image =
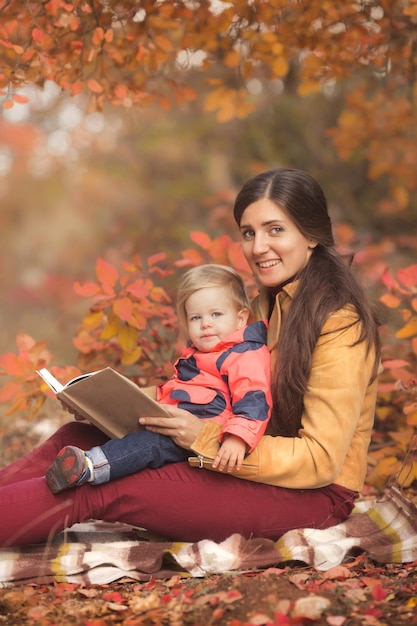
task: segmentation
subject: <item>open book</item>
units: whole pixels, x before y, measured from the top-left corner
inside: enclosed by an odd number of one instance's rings
[[[59,400],[72,412],[81,416],[112,438],[120,438],[129,433],[143,428],[138,422],[139,416],[168,416],[167,412],[152,398],[131,380],[111,368],[107,367],[96,372],[84,374],[75,378],[63,385],[45,368],[36,371],[54,392]]]

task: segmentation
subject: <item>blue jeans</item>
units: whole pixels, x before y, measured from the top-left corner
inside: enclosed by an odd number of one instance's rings
[[[190,452],[176,445],[170,437],[144,430],[125,435],[122,439],[111,439],[102,445],[91,448],[86,454],[93,464],[94,468],[94,477],[93,484],[100,484],[130,475],[146,468],[158,468],[168,463],[173,463],[186,460]]]

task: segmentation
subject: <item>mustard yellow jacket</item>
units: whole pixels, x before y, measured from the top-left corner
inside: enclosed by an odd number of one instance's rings
[[[299,437],[264,436],[256,448],[245,460],[245,466],[239,471],[235,470],[231,473],[241,478],[282,487],[300,489],[317,488],[334,483],[356,491],[362,491],[367,468],[367,454],[373,426],[377,391],[377,381],[371,382],[375,353],[372,348],[367,355],[367,347],[365,341],[353,346],[360,334],[360,323],[355,309],[348,306],[332,314],[325,323],[312,355],[312,366],[304,401],[304,409]],[[290,283],[278,294],[268,329],[268,342],[274,367],[277,343],[283,319],[288,312],[298,282]],[[220,426],[209,419],[191,446],[205,467],[209,468],[218,448]],[[268,303],[266,294],[262,294],[254,300],[254,314],[257,319],[266,319]],[[198,464],[195,459],[190,461],[192,465]]]

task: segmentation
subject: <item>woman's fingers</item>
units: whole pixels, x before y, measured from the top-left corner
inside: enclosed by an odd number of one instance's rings
[[[171,437],[176,444],[184,448],[189,448],[199,433],[203,426],[203,422],[199,419],[187,411],[173,407],[163,406],[171,413],[171,417],[143,417],[139,418],[139,423],[144,426],[148,430],[162,434]]]

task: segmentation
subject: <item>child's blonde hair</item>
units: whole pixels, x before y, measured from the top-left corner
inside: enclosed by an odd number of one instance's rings
[[[199,266],[193,267],[184,274],[179,285],[177,296],[177,312],[179,320],[181,334],[187,339],[187,330],[188,326],[185,305],[189,297],[197,291],[204,288],[217,287],[227,287],[230,291],[231,296],[238,310],[242,309],[246,309],[250,310],[250,301],[243,281],[240,275],[231,267],[215,264],[207,264]]]

